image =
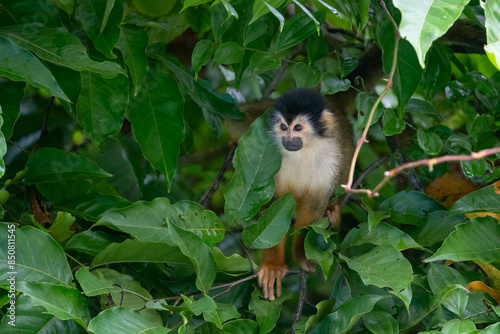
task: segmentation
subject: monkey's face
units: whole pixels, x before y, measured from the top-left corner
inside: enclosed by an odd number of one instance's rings
[[[302,149],[314,136],[314,131],[306,115],[299,115],[290,121],[288,121],[281,115],[276,115],[273,131],[274,134],[285,150],[293,152]]]

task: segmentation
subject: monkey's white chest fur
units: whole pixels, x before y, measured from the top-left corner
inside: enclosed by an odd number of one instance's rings
[[[323,138],[309,142],[308,146],[294,152],[287,151],[281,145],[282,157],[282,161],[281,168],[275,178],[276,182],[276,195],[280,196],[290,191],[295,195],[303,196],[309,193],[318,194],[322,192],[326,195],[331,196],[340,181],[340,148],[336,142],[330,138]]]

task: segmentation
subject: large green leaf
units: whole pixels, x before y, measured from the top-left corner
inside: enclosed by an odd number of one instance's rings
[[[8,313],[2,318],[2,322],[0,324],[0,331],[4,334],[35,333],[78,333],[82,328],[77,323],[72,320],[61,320],[46,312],[44,308],[40,306],[34,306],[31,298],[27,295],[20,295],[15,301],[15,326],[14,326],[8,322],[13,321],[8,317]]]
[[[291,18],[287,20],[281,33],[278,37],[277,41],[278,47],[278,51],[283,51],[292,47],[296,45],[306,39],[311,35],[317,31],[316,24],[305,12],[301,12],[296,14]],[[325,14],[322,12],[316,12],[312,14],[317,21],[323,22],[325,18]]]
[[[374,311],[366,314],[362,317],[363,324],[371,333],[376,334],[399,334],[399,325],[396,319],[389,312],[381,311]]]
[[[119,75],[114,78],[104,78],[98,74],[85,71],[81,72],[82,88],[76,105],[77,115],[77,119],[86,134],[93,142],[100,143],[108,136],[116,135],[121,129],[126,108],[128,104],[128,81],[125,76]]]
[[[490,185],[468,194],[463,197],[456,202],[450,209],[450,213],[458,213],[481,212],[487,212],[500,213],[500,194],[496,193],[494,185]]]
[[[1,284],[7,284],[7,278],[13,274],[8,272],[16,272],[16,282],[47,282],[61,285],[69,288],[73,287],[71,270],[63,250],[59,244],[48,234],[36,228],[29,226],[21,228],[14,224],[0,223],[0,243],[6,247],[0,248],[0,280]],[[8,252],[7,246],[13,243],[8,241],[13,239],[8,237],[13,234],[15,235],[15,264],[9,263]]]
[[[296,83],[297,88],[313,88],[317,86],[321,79],[321,73],[319,69],[313,65],[308,65],[299,61],[293,68],[292,73]]]
[[[109,235],[105,232],[101,231],[86,230],[75,234],[65,243],[64,248],[66,250],[75,250],[75,251],[95,256],[105,249],[109,245],[115,240]]]
[[[314,334],[329,333],[335,333],[342,334],[348,332],[357,321],[365,314],[371,311],[377,302],[387,297],[382,295],[364,295],[359,297],[353,298],[344,303],[335,311],[324,318],[313,331]]]
[[[20,104],[24,96],[24,89],[26,85],[24,82],[13,82],[8,80],[0,79],[0,105],[2,109],[2,113],[3,123],[1,127],[2,132],[7,140],[12,136],[14,126],[19,116],[20,112]]]
[[[168,228],[170,237],[174,244],[178,246],[182,253],[190,259],[195,269],[197,275],[196,282],[197,288],[205,294],[208,292],[214,281],[217,273],[217,267],[214,256],[211,250],[207,245],[203,243],[202,239],[193,233],[182,229],[173,224],[170,218],[167,218]]]
[[[459,272],[450,266],[431,264],[430,268],[427,275],[429,286],[434,294],[436,295],[441,292],[446,290],[449,286],[456,285],[460,285],[463,289],[456,289],[444,298],[442,305],[460,317],[463,317],[468,302],[468,298],[470,293],[467,289],[467,284],[465,280]]]
[[[239,319],[231,321],[224,324],[223,331],[220,332],[220,334],[252,334],[256,333],[259,329],[258,323],[252,320],[248,319]]]
[[[466,224],[458,225],[455,231],[450,234],[444,241],[441,247],[437,250],[435,254],[424,261],[429,262],[443,260],[464,261],[473,260],[477,260],[489,263],[500,261],[500,249],[498,246],[498,240],[500,240],[500,226],[495,218],[489,217],[476,217]]]
[[[264,249],[272,247],[278,244],[282,240],[289,228],[296,204],[291,193],[287,193],[278,200],[272,203],[270,207],[263,212],[257,223],[247,226],[244,230],[242,236],[243,241],[246,246],[251,249]]]
[[[122,290],[119,286],[114,286],[112,282],[103,277],[102,273],[97,271],[95,275],[89,271],[89,267],[83,266],[75,273],[75,277],[78,281],[82,289],[86,296],[97,296],[103,294],[114,293],[118,293]]]
[[[181,67],[178,63],[170,58],[165,58],[156,54],[155,54],[175,75],[185,91],[201,108],[205,108],[212,113],[221,115],[223,118],[232,119],[242,119],[246,116],[238,110],[234,103],[234,100],[227,94],[221,94],[217,93],[213,90],[208,82],[199,78],[196,80],[194,76]]]
[[[196,45],[193,51],[192,55],[191,62],[195,71],[195,78],[197,78],[198,74],[202,67],[206,65],[211,58],[215,50],[216,46],[214,42],[210,40],[202,39]]]
[[[458,214],[458,215],[447,216],[448,211],[435,211],[430,213],[420,226],[416,226],[405,230],[417,243],[425,247],[431,246],[445,239],[449,234],[455,230],[455,226],[465,222],[466,218],[462,215]]]
[[[110,61],[98,62],[88,58],[87,50],[78,37],[64,29],[60,28],[55,28],[37,25],[25,24],[0,30],[0,36],[8,38],[23,48],[32,52],[42,59],[46,60],[56,65],[70,68],[76,71],[88,71],[98,73],[104,77],[111,78],[119,74],[125,74],[125,71],[116,63]]]
[[[276,325],[282,309],[282,303],[291,297],[291,294],[286,293],[279,297],[274,301],[270,301],[263,298],[263,295],[261,289],[255,289],[252,294],[251,300],[248,307],[251,312],[255,314],[257,322],[259,323],[260,329],[260,333],[264,334],[270,332]]]
[[[410,262],[394,247],[390,245],[382,245],[374,248],[360,256],[353,258],[349,258],[340,254],[341,259],[345,260],[350,268],[358,273],[365,284],[370,285],[374,285],[381,288],[388,288],[389,292],[400,298],[408,308],[411,301],[411,285],[413,272]]]
[[[243,47],[239,44],[235,42],[228,42],[218,46],[214,54],[214,65],[223,64],[232,64],[240,62],[243,58],[245,51]]]
[[[487,45],[483,46],[491,62],[495,65],[497,69],[500,69],[500,48],[499,44],[500,36],[499,24],[500,20],[500,4],[496,1],[489,1],[483,2],[481,1],[480,3],[484,10],[486,31],[487,35]]]
[[[145,79],[149,68],[147,60],[146,51],[149,40],[148,34],[144,30],[135,28],[131,26],[120,25],[120,37],[115,47],[121,52],[124,60],[128,67],[134,86],[134,97],[139,93],[141,86]]]
[[[103,265],[107,265],[115,263],[132,263],[136,262],[157,263],[177,264],[190,265],[191,263],[180,251],[178,247],[160,243],[146,242],[142,242],[137,239],[128,239],[121,243],[113,243],[107,247],[95,257],[91,264],[91,268]]]
[[[405,107],[416,90],[422,78],[423,71],[419,64],[414,50],[408,41],[404,40],[400,40],[398,45],[397,62],[393,80],[393,91],[396,95],[398,99],[398,116],[402,118]],[[392,24],[384,15],[377,27],[377,40],[382,51],[383,71],[388,74],[391,70],[394,54],[395,39],[394,36],[395,32]]]
[[[97,223],[97,225],[104,225],[116,228],[129,234],[137,238],[142,242],[151,242],[164,243],[172,245],[167,228],[167,217],[173,220],[176,225],[195,234],[199,237],[210,247],[214,246],[216,242],[222,240],[224,233],[224,228],[218,217],[211,211],[205,210],[197,203],[186,201],[181,201],[172,205],[167,198],[157,198],[150,202],[137,202],[128,207],[111,211],[104,215]]]
[[[162,326],[161,318],[154,320],[149,317],[145,317],[142,313],[137,310],[131,309],[126,309],[122,307],[115,307],[99,313],[96,317],[91,320],[88,327],[89,331],[98,334],[116,333],[129,334],[143,333],[154,334],[163,334],[167,333],[171,330]]]
[[[274,177],[279,170],[281,164],[280,153],[272,137],[268,135],[268,127],[266,123],[266,117],[264,116],[257,119],[251,126],[249,131],[241,138],[233,159],[233,163],[235,168],[235,173],[230,183],[224,191],[226,221],[229,228],[241,225],[255,215],[259,209],[261,205],[269,201],[274,193]]]
[[[52,95],[66,101],[70,101],[64,93],[58,85],[55,79],[48,69],[34,56],[29,52],[18,46],[8,39],[0,37],[0,75],[14,81],[23,81],[29,83],[35,87],[45,89]]]
[[[75,4],[75,0],[55,0],[55,3],[62,9],[71,17],[72,16]]]
[[[91,318],[87,301],[78,289],[46,282],[40,282],[36,283],[30,282],[24,282],[22,281],[17,283],[16,289],[31,297],[35,306],[41,306],[45,308],[48,313],[52,314],[59,319],[64,320],[72,319],[85,328]]]
[[[459,0],[451,2],[446,0],[429,0],[417,2],[410,2],[403,0],[395,0],[394,5],[400,9],[403,14],[400,29],[401,35],[406,38],[412,44],[416,51],[421,67],[424,67],[425,57],[434,40],[442,36],[451,26],[460,15],[470,0]]]
[[[210,322],[216,325],[219,329],[223,329],[223,323],[231,319],[239,318],[241,315],[237,310],[235,306],[231,304],[221,303],[216,303],[216,308],[212,310],[207,310],[203,312],[203,317],[205,321]]]
[[[170,190],[173,176],[177,169],[177,159],[180,152],[180,145],[184,138],[185,133],[182,115],[184,107],[184,100],[178,89],[177,82],[167,75],[158,71],[152,71],[141,88],[139,93],[136,97],[131,99],[127,109],[127,118],[130,120],[134,137],[140,145],[145,158],[156,168],[164,174],[167,181],[167,185]]]
[[[111,209],[120,208],[130,205],[128,201],[118,195],[115,190],[111,188],[109,184],[103,181],[96,183],[87,179],[83,176],[73,180],[64,180],[60,182],[48,183],[37,183],[36,186],[39,192],[53,204],[59,210],[68,212],[76,216],[92,222],[98,221],[101,216]]]
[[[419,225],[421,221],[425,220],[430,212],[440,210],[444,210],[444,207],[438,202],[436,200],[421,192],[413,191],[401,191],[380,204],[380,209],[391,209],[391,219],[395,222],[414,225]]]
[[[325,281],[328,279],[328,275],[336,257],[334,257],[333,252],[336,248],[336,245],[331,238],[325,238],[322,234],[317,233],[313,230],[308,232],[304,241],[305,254],[308,259],[316,261],[321,267]]]
[[[342,247],[350,247],[360,245],[366,243],[370,243],[376,245],[382,245],[386,244],[394,246],[397,250],[405,250],[410,248],[421,249],[423,248],[412,239],[409,235],[397,228],[388,224],[381,222],[370,232],[368,223],[361,224],[355,229],[351,229],[343,240]]]
[[[115,1],[111,2],[113,6],[110,13],[106,5],[111,1],[89,0],[79,0],[79,5],[74,16],[81,22],[82,27],[93,42],[96,49],[109,58],[116,58],[112,51],[113,48],[118,41],[119,40],[120,32],[118,25],[121,21],[123,13],[123,6],[121,1]]]
[[[276,9],[280,7],[285,1],[286,0],[267,0],[269,1],[261,0],[256,0],[253,5],[253,15],[252,20],[248,23],[250,24],[252,23],[262,16],[270,12],[271,8]]]
[[[39,183],[47,183],[75,179],[80,176],[91,178],[99,178],[113,176],[100,168],[93,162],[89,159],[78,154],[53,148],[42,148],[31,155],[26,165],[27,169],[25,176],[25,180],[28,184]]]

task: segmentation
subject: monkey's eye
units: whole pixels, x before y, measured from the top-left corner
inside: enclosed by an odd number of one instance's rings
[[[286,125],[282,123],[280,126],[281,130],[286,131],[287,130],[287,126]]]
[[[294,126],[294,130],[296,131],[300,131],[304,128],[300,125],[298,124]]]

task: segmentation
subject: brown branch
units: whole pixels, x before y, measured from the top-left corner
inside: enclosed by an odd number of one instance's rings
[[[295,333],[294,326],[299,320],[302,314],[303,308],[304,305],[306,301],[307,279],[307,272],[301,269],[300,271],[301,279],[300,290],[299,295],[299,299],[296,312],[293,323],[292,324],[291,333],[293,334]]]
[[[264,93],[262,97],[262,100],[268,100],[270,96],[275,90],[279,81],[285,72],[289,65],[289,61],[285,61],[277,71],[276,74],[273,79]],[[297,47],[291,54],[289,58],[291,60],[295,58],[302,51],[302,47]]]
[[[367,140],[367,134],[371,124],[375,111],[377,107],[380,103],[383,97],[391,90],[393,82],[392,79],[394,75],[397,63],[398,46],[400,38],[401,38],[399,32],[397,25],[387,9],[384,2],[380,0],[378,0],[379,5],[384,9],[389,18],[393,24],[395,32],[395,42],[392,66],[386,86],[384,90],[377,99],[373,106],[371,110],[365,127],[361,137],[357,142],[356,148],[352,159],[351,164],[348,181],[346,185],[342,185],[346,190],[346,192],[360,192],[360,190],[356,190],[352,188],[354,175],[354,171],[358,155],[362,146]]]
[[[425,159],[407,163],[384,173],[384,178],[373,190],[365,189],[351,189],[350,192],[357,193],[364,193],[371,197],[378,196],[378,191],[393,177],[404,170],[421,166],[426,165],[432,170],[433,165],[439,164],[444,162],[457,161],[466,161],[480,159],[490,155],[496,154],[500,153],[500,147],[493,148],[482,150],[478,152],[473,152],[469,155],[450,155],[433,158]]]
[[[227,154],[223,163],[217,175],[212,184],[206,191],[199,201],[198,203],[205,208],[207,207],[210,201],[215,193],[218,189],[223,176],[232,163],[232,161],[237,145],[235,143]]]

